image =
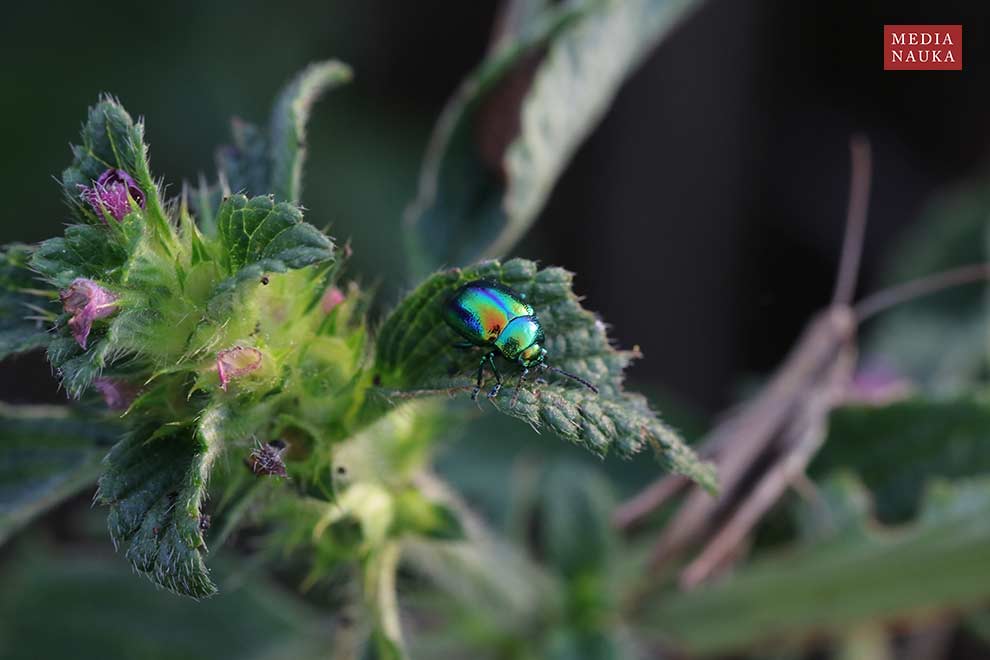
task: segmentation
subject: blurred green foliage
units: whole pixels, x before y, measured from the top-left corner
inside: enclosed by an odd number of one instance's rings
[[[670,652],[803,655],[812,639],[825,649],[884,648],[893,636],[893,622],[907,628],[922,616],[966,621],[965,635],[985,629],[990,500],[990,409],[986,400],[987,311],[985,287],[974,286],[896,308],[866,328],[865,358],[888,362],[916,385],[915,397],[881,406],[855,405],[837,410],[799,506],[775,509],[734,571],[717,584],[687,593],[647,566],[658,518],[645,534],[623,537],[610,524],[615,503],[654,480],[658,468],[647,456],[605,461],[536,432],[542,422],[575,423],[564,401],[541,408],[527,399],[515,415],[533,422],[533,431],[505,415],[481,415],[469,404],[385,416],[344,449],[316,456],[322,469],[263,490],[248,487],[240,463],[220,466],[215,509],[220,595],[194,605],[133,578],[119,558],[110,558],[77,493],[86,491],[118,430],[112,421],[81,421],[66,409],[0,409],[0,541],[63,501],[44,522],[6,545],[0,568],[0,657],[244,658],[377,657],[483,658],[632,658]],[[275,14],[265,2],[212,3],[176,22],[173,7],[141,5],[107,13],[72,4],[50,28],[53,48],[34,48],[35,72],[66,66],[79,34],[91,34],[86,63],[53,95],[46,78],[13,66],[0,75],[12,102],[3,116],[15,124],[0,175],[24,187],[7,199],[8,214],[38,220],[14,224],[0,239],[36,240],[56,233],[64,214],[48,174],[65,156],[64,145],[38,135],[67,135],[96,90],[109,90],[156,121],[149,127],[157,172],[214,172],[213,147],[231,113],[245,118],[234,126],[234,144],[252,158],[219,162],[235,189],[266,185],[288,200],[297,197],[301,182],[268,148],[270,139],[296,155],[303,137],[294,121],[280,123],[282,142],[254,131],[282,79],[325,53],[327,44],[357,71],[356,82],[313,110],[304,196],[309,218],[329,219],[335,236],[353,239],[352,272],[389,293],[408,285],[406,274],[513,244],[531,223],[569,157],[606,108],[621,81],[691,2],[570,2],[545,15],[549,2],[520,0],[489,54],[448,107],[456,133],[434,162],[442,205],[411,225],[428,254],[410,255],[398,227],[403,208],[414,196],[420,153],[444,89],[427,108],[405,103],[409,80],[385,90],[362,82],[361,72],[376,67],[375,46],[357,12],[328,3]],[[911,238],[890,251],[890,283],[985,258],[990,201],[984,180],[936,199]],[[540,83],[530,88],[523,133],[498,142],[495,158],[473,141],[485,95],[527,66]],[[385,349],[381,358],[383,407],[396,388],[421,388],[448,377],[451,358],[409,366]],[[575,363],[616,358],[600,327],[576,322],[580,342],[561,336],[560,356]],[[28,299],[6,297],[0,339],[13,351],[47,339],[10,312]],[[568,104],[567,85],[578,85],[617,38],[623,47],[582,103]],[[357,560],[371,621],[350,619],[361,605],[341,564]],[[13,40],[20,22],[43,20],[42,7],[15,6],[0,33]],[[653,396],[671,428],[701,430],[693,416]],[[247,34],[293,33],[277,50],[242,47]],[[147,38],[142,53],[123,60],[117,36],[140,30]],[[379,328],[388,347],[403,344],[411,327],[392,321]],[[278,421],[305,450],[306,423],[285,416]],[[623,396],[618,373],[624,364],[605,366],[609,395]],[[5,291],[25,289],[22,268],[2,272]],[[530,262],[520,287],[540,278]],[[534,33],[523,28],[533,17],[546,19]],[[431,243],[435,231],[462,238]],[[14,246],[4,263],[24,264]],[[429,469],[423,469],[434,443],[438,452]],[[408,298],[417,312],[424,293]],[[303,117],[309,106],[288,104]],[[168,21],[168,32],[146,29]]]

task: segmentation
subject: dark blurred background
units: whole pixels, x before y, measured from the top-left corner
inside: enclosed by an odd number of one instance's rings
[[[846,201],[849,135],[862,130],[872,139],[875,153],[875,183],[860,291],[873,289],[882,278],[883,259],[935,191],[985,172],[990,141],[987,29],[990,7],[984,2],[713,0],[689,18],[655,53],[623,89],[609,114],[564,174],[542,218],[517,252],[577,271],[577,288],[610,323],[622,346],[640,345],[646,356],[632,374],[710,412],[733,400],[740,380],[774,367],[811,313],[828,301],[837,264]],[[431,125],[451,92],[483,55],[497,5],[489,2],[394,1],[269,3],[258,0],[226,0],[206,3],[8,3],[0,29],[0,125],[5,127],[0,175],[5,191],[0,241],[36,241],[57,233],[67,216],[52,178],[64,167],[86,109],[102,91],[117,94],[131,112],[146,117],[154,171],[175,191],[202,173],[212,176],[214,147],[226,139],[231,115],[264,122],[276,90],[309,61],[335,56],[353,66],[356,81],[318,104],[310,129],[310,157],[304,196],[309,220],[354,243],[354,270],[366,283],[381,283],[386,299],[395,299],[402,284],[399,215],[413,194],[418,167]],[[963,72],[882,72],[881,45],[883,23],[963,23]],[[24,359],[0,372],[0,399],[11,401],[59,398],[43,361]]]

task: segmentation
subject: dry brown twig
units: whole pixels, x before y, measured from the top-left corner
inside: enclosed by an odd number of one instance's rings
[[[749,534],[789,487],[806,480],[805,471],[826,437],[828,413],[842,402],[852,380],[856,359],[856,331],[860,322],[891,306],[953,286],[990,279],[990,264],[965,266],[883,290],[853,305],[867,213],[871,173],[870,147],[865,138],[855,137],[850,144],[852,163],[850,193],[841,263],[831,304],[814,318],[788,357],[758,394],[712,430],[699,449],[700,455],[716,464],[721,494],[715,498],[676,474],[662,478],[620,506],[613,515],[614,525],[629,531],[685,488],[689,488],[684,502],[663,531],[653,552],[652,567],[657,573],[693,545],[705,542],[700,554],[683,569],[679,579],[683,588],[693,588],[741,558]]]

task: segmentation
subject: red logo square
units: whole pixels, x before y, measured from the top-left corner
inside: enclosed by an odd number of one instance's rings
[[[884,25],[884,70],[962,70],[962,25]]]

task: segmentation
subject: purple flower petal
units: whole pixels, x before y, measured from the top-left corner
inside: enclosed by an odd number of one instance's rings
[[[85,349],[93,320],[108,317],[116,311],[117,296],[91,280],[83,278],[76,278],[68,288],[60,293],[60,298],[66,312],[72,315],[68,324],[73,335],[79,345]]]
[[[98,378],[93,381],[93,385],[98,389],[103,396],[107,407],[112,410],[127,410],[136,397],[138,392],[137,387],[132,383],[125,381],[109,378]]]
[[[96,213],[106,221],[106,212],[119,221],[124,218],[131,210],[130,199],[134,200],[141,208],[145,208],[145,195],[133,177],[124,170],[112,168],[105,171],[94,183],[92,187],[80,186],[82,199],[90,205]]]
[[[848,387],[844,397],[846,403],[872,405],[885,405],[908,397],[914,392],[914,385],[910,380],[903,376],[893,366],[878,360],[867,360],[857,371]]]
[[[241,377],[258,369],[261,365],[263,355],[257,348],[236,346],[228,350],[220,351],[217,355],[217,368],[219,375],[221,388],[225,391],[230,380]]]
[[[345,300],[345,296],[339,288],[332,286],[326,290],[321,300],[321,307],[324,313],[328,313],[330,312]]]

